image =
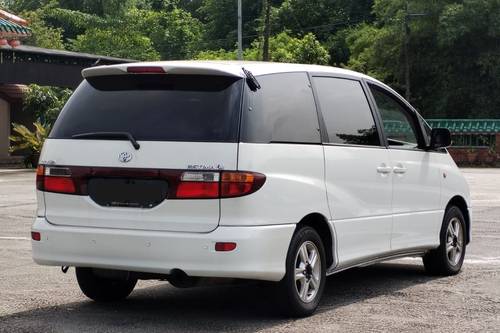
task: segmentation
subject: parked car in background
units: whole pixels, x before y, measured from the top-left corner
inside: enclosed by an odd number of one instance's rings
[[[450,133],[444,129],[431,129],[410,104],[388,86],[368,76],[347,70],[313,65],[236,62],[154,62],[95,67],[83,71],[84,80],[65,106],[44,146],[37,171],[38,212],[32,230],[33,259],[41,265],[76,266],[76,276],[84,294],[97,301],[112,301],[125,298],[131,293],[138,279],[167,279],[175,286],[186,286],[201,278],[233,278],[274,281],[280,296],[278,300],[289,314],[299,317],[312,314],[320,302],[327,276],[347,269],[405,256],[420,256],[428,273],[450,275],[460,272],[470,235],[471,224],[469,191],[465,180],[445,148],[450,144]]]

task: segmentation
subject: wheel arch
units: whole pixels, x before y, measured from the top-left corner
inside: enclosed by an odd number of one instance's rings
[[[333,226],[329,223],[327,219],[323,214],[317,213],[310,213],[302,218],[297,225],[296,230],[304,226],[308,226],[316,230],[322,241],[325,248],[326,256],[326,263],[327,269],[333,267],[337,264],[336,253],[336,241],[335,236],[336,234]]]
[[[457,206],[455,207],[459,208],[463,215],[465,220],[466,230],[466,241],[467,245],[470,241],[471,237],[471,224],[469,210],[467,204],[465,200],[462,196],[458,195],[456,195],[450,199],[446,207],[446,211],[452,206]]]

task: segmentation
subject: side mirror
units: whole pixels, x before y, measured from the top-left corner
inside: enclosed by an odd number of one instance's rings
[[[449,130],[445,128],[436,128],[432,129],[431,134],[430,144],[428,148],[431,149],[445,148],[450,146],[451,144],[451,134]]]

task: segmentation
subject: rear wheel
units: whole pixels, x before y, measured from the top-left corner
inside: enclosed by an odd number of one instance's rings
[[[88,298],[98,302],[107,302],[123,300],[132,292],[137,282],[137,278],[133,278],[126,272],[121,272],[120,276],[105,276],[97,274],[92,268],[86,268],[76,267],[76,277],[81,290]]]
[[[464,260],[466,249],[466,235],[465,220],[461,211],[458,207],[452,206],[446,211],[440,235],[440,246],[436,249],[428,252],[423,258],[424,265],[427,272],[434,275],[455,275],[460,271]]]
[[[279,286],[281,293],[280,301],[286,313],[292,316],[301,317],[311,315],[315,310],[319,303],[323,293],[326,278],[325,261],[325,251],[320,237],[315,230],[310,227],[303,227],[296,232],[293,237],[288,251],[286,263],[286,273]]]

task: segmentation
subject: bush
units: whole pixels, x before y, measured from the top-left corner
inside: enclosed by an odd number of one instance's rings
[[[10,152],[13,152],[21,150],[30,152],[26,159],[26,164],[34,168],[37,164],[43,144],[50,132],[51,126],[47,124],[42,124],[39,120],[38,122],[33,123],[35,130],[33,131],[29,130],[26,126],[14,123],[13,126],[13,132],[17,133],[8,138],[15,144],[10,147]]]

